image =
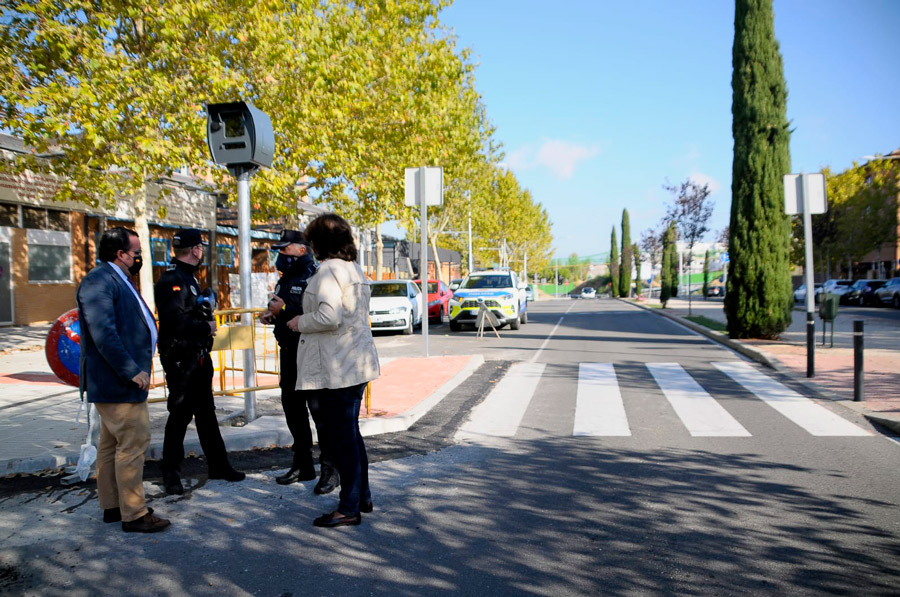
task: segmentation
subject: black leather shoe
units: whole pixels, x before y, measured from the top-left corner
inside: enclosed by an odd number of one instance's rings
[[[171,525],[169,520],[157,517],[149,512],[142,517],[133,521],[126,522],[122,522],[122,529],[126,532],[153,533],[161,531]]]
[[[364,513],[369,513],[373,512],[374,506],[373,502],[369,501],[371,502],[365,502],[360,504],[360,511]]]
[[[165,490],[168,495],[180,495],[184,494],[184,488],[178,474],[176,473],[163,473],[163,482]]]
[[[116,507],[117,508],[104,509],[103,514],[103,523],[109,523],[119,522],[122,520],[120,508]],[[147,507],[148,513],[153,514],[153,508]]]
[[[241,472],[229,467],[228,469],[214,471],[210,471],[208,478],[211,479],[218,479],[225,480],[229,482],[238,482],[244,480],[246,476],[245,473]]]
[[[314,488],[314,493],[318,495],[322,495],[330,493],[340,486],[340,476],[336,469],[328,465],[322,465],[322,473],[320,479]]]
[[[282,475],[276,477],[276,483],[283,485],[287,485],[301,481],[306,481],[313,480],[317,478],[314,467],[310,466],[309,468],[305,467],[292,467],[289,471]]]
[[[337,511],[322,515],[313,521],[314,526],[328,528],[351,525],[359,525],[361,522],[361,514],[351,515],[344,515]]]

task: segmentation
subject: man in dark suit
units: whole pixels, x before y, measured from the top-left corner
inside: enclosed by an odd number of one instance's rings
[[[147,533],[161,531],[170,525],[169,521],[153,515],[152,509],[147,507],[143,486],[144,457],[151,440],[147,400],[157,333],[154,317],[129,279],[140,271],[142,260],[139,238],[133,231],[118,227],[105,231],[100,239],[99,256],[102,263],[90,271],[80,284],[76,295],[81,331],[80,350],[81,390],[96,407],[101,419],[100,437],[97,454],[97,491],[104,522],[122,522],[123,531]]]

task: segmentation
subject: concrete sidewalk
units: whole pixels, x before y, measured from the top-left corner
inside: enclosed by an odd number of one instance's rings
[[[900,319],[884,319],[884,311],[876,309],[854,310],[855,315],[840,312],[835,326],[834,347],[822,347],[822,320],[816,319],[815,378],[806,378],[806,315],[800,307],[795,307],[791,324],[778,341],[748,339],[739,341],[731,340],[724,334],[687,320],[689,308],[687,299],[678,298],[670,300],[666,309],[660,309],[658,301],[627,301],[674,320],[765,365],[773,368],[799,381],[809,387],[820,397],[837,401],[895,432],[900,433],[900,349]],[[852,322],[856,318],[866,319],[864,361],[864,401],[853,403],[854,381]],[[692,299],[690,309],[693,316],[701,316],[725,325],[727,321],[721,299],[705,300],[701,297]]]
[[[51,472],[77,463],[81,446],[86,440],[88,430],[77,389],[63,383],[51,372],[43,350],[49,325],[0,328],[0,476],[22,473]],[[382,361],[382,376],[371,385],[370,411],[361,414],[360,425],[362,433],[367,436],[405,430],[453,390],[485,361],[480,354],[423,358],[399,358]],[[291,445],[292,438],[284,420],[279,390],[257,391],[257,419],[242,426],[222,426],[222,434],[229,452]],[[151,390],[150,398],[161,400],[150,404],[150,414],[152,439],[148,454],[152,460],[161,457],[164,427],[167,415],[163,389]],[[243,397],[217,397],[217,412],[221,419],[232,418],[244,409]],[[202,453],[192,424],[185,440],[186,452]]]

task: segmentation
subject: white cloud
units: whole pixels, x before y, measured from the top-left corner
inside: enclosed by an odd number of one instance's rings
[[[600,151],[598,146],[584,146],[560,140],[549,139],[538,145],[528,145],[512,151],[507,155],[506,164],[509,168],[517,170],[527,170],[537,168],[546,168],[558,179],[567,179],[572,177],[579,162],[590,159]]]
[[[689,177],[690,180],[697,184],[702,185],[707,184],[711,194],[715,194],[722,189],[722,184],[710,176],[699,172],[692,172]]]

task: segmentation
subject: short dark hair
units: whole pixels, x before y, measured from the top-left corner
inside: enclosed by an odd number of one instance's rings
[[[132,230],[122,227],[115,227],[106,230],[101,236],[98,254],[100,260],[104,262],[111,262],[116,260],[118,251],[130,251],[131,237],[138,237],[137,233]]]
[[[336,214],[328,213],[317,217],[308,224],[304,232],[306,239],[309,243],[316,257],[320,261],[331,258],[336,258],[351,262],[356,260],[358,255],[354,240],[351,226],[348,222]]]

